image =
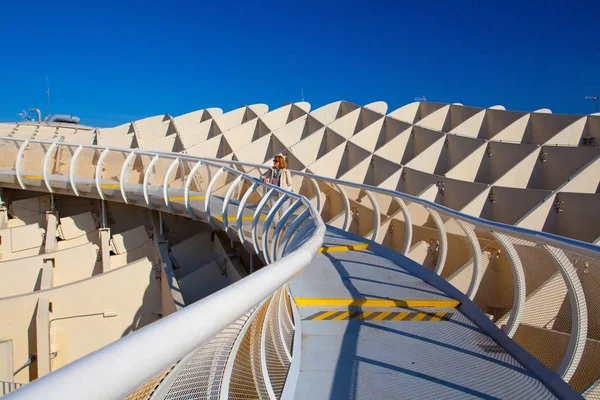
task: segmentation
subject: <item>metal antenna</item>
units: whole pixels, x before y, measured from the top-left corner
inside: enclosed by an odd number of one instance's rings
[[[50,102],[50,96],[49,81],[47,76],[45,77],[47,86],[46,94],[47,92],[48,110],[48,115],[52,114],[51,113]]]
[[[301,101],[304,101],[303,89],[301,89]]]
[[[600,96],[598,95],[594,95],[592,96],[585,96],[585,99],[590,100],[595,100],[596,105],[595,108],[595,110],[596,114],[599,110],[599,100]]]
[[[415,97],[415,101],[419,101],[426,102],[427,100],[425,96],[424,95],[421,97]]]

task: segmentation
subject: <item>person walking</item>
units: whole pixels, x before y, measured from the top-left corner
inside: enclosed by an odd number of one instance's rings
[[[287,168],[284,157],[280,155],[276,155],[273,159],[273,166],[263,177],[263,181],[288,191],[293,192],[293,183],[291,178],[291,174]],[[288,207],[289,200],[282,204],[278,211],[274,222],[277,223],[285,211]],[[269,202],[271,207],[275,204],[276,200],[280,193],[276,193],[273,199]]]

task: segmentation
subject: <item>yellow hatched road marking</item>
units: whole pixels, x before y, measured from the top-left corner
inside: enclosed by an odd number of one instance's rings
[[[379,321],[383,319],[388,316],[392,312],[382,312],[378,315],[376,316],[371,320],[378,321]]]
[[[437,312],[431,319],[431,321],[438,321],[442,319],[446,314],[445,312]]]
[[[381,311],[369,311],[349,310],[347,311],[320,311],[305,318],[302,320],[317,321],[331,321],[356,320],[390,322],[437,322],[441,320],[449,320],[452,314],[444,311],[435,313],[425,312],[403,312]]]
[[[295,302],[297,306],[336,306],[349,307],[353,306],[368,307],[424,307],[447,308],[456,308],[461,303],[457,300],[451,299],[357,299],[323,298],[294,298]]]
[[[366,243],[356,243],[358,244],[344,245],[328,246],[326,245],[320,248],[319,252],[322,253],[343,252],[344,251],[355,251],[364,250],[368,248],[368,244]]]
[[[408,312],[399,312],[398,314],[394,316],[391,320],[394,321],[402,320],[407,317],[410,313]]]
[[[347,319],[351,312],[347,311],[345,312],[344,312],[340,315],[333,318],[331,319],[334,320],[342,320]]]
[[[336,311],[328,311],[323,314],[319,315],[312,319],[313,320],[322,320],[338,312]]]

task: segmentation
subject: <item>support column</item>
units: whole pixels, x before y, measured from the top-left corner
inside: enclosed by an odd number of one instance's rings
[[[36,356],[37,366],[37,374],[39,378],[50,373],[50,328],[49,324],[50,318],[50,302],[44,295],[39,297],[36,316],[36,342],[37,352]]]
[[[45,253],[50,253],[56,251],[56,241],[58,221],[57,212],[55,211],[46,211],[46,219],[47,223],[45,241]]]
[[[102,273],[107,272],[111,270],[110,261],[110,228],[99,228],[101,244],[101,249]]]

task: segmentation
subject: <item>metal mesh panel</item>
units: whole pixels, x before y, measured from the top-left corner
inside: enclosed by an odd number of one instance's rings
[[[260,357],[261,335],[268,307],[271,300],[267,300],[258,311],[250,326],[246,332],[239,347],[233,367],[229,390],[229,399],[267,399],[269,398],[263,377]]]
[[[280,291],[277,291],[273,298],[268,314],[265,334],[266,338],[265,343],[265,350],[267,370],[274,393],[279,398],[283,389],[290,363],[284,349],[285,343],[282,342],[280,332],[279,323],[278,319],[283,316],[278,312],[280,300]]]
[[[169,373],[175,365],[175,364],[162,371],[153,378],[141,386],[133,392],[123,399],[125,400],[145,400],[150,398],[163,380]]]
[[[579,365],[569,383],[576,390],[581,393],[587,390],[586,398],[596,399],[600,399],[600,385],[598,385],[600,378],[600,268],[600,264],[599,260],[594,259],[570,252],[565,252],[566,256],[576,270],[585,298],[587,311],[587,338],[582,356]]]
[[[446,232],[447,248],[447,253],[445,263],[441,275],[444,278],[448,278],[457,272],[462,269],[468,269],[472,271],[473,265],[473,255],[471,243],[464,230],[459,224],[455,218],[450,218],[442,214],[440,216],[443,223],[443,227]],[[468,282],[465,286],[465,293],[471,280],[472,272],[466,277]],[[434,258],[436,262],[440,254],[436,254]],[[429,251],[434,251],[435,246],[431,246]]]
[[[481,258],[482,278],[476,295],[473,302],[487,314],[490,315],[501,329],[508,320],[509,314],[513,306],[514,288],[513,272],[507,255],[498,241],[486,231],[476,229],[475,233],[478,238],[480,245],[482,254]],[[513,250],[513,256],[517,256],[517,252]]]
[[[196,350],[182,361],[173,371],[160,389],[160,393],[164,393],[164,399],[172,400],[187,399],[211,399],[215,400],[219,398],[221,384],[227,360],[234,342],[250,314],[248,313],[213,338],[210,342]]]
[[[279,305],[280,323],[285,344],[289,353],[292,354],[292,348],[294,333],[294,327],[292,326],[292,322],[291,315],[289,311],[289,298],[285,290],[282,296],[281,295],[282,300]]]

